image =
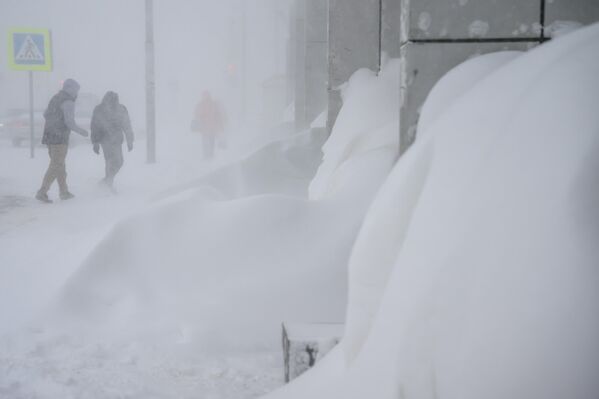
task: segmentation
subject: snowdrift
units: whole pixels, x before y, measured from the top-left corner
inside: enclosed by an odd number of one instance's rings
[[[333,203],[311,203],[302,199],[273,195],[266,195],[231,201],[206,201],[206,195],[196,194],[167,203],[119,224],[96,249],[66,288],[61,306],[79,322],[97,321],[102,335],[119,334],[144,335],[143,331],[174,335],[183,327],[191,339],[210,349],[272,343],[278,343],[279,324],[287,318],[337,320],[342,316],[344,307],[345,275],[343,268],[330,266],[345,263],[359,222],[346,216],[346,210]],[[317,301],[327,297],[331,299],[323,306]],[[328,240],[316,240],[322,235],[335,238]]]
[[[219,194],[220,199],[233,199],[269,193],[280,193],[300,197],[307,197],[307,187],[318,169],[322,156],[322,147],[326,140],[326,131],[318,130],[309,130],[296,134],[288,133],[285,138],[272,139],[261,145],[247,155],[235,157],[233,162],[219,164],[207,173],[184,184],[171,187],[161,195],[161,199],[178,195],[183,191],[209,187]]]
[[[353,181],[357,181],[359,186],[370,178],[376,178],[375,186],[382,184],[378,177],[387,176],[389,168],[395,163],[398,152],[399,142],[397,133],[399,128],[399,59],[392,59],[387,62],[378,75],[367,69],[362,69],[355,72],[342,90],[344,105],[337,118],[330,137],[323,147],[323,161],[309,188],[309,197],[314,200],[347,196],[346,188],[354,186]],[[373,167],[380,169],[373,172]],[[356,172],[362,175],[356,176]]]
[[[382,398],[591,399],[597,397],[599,361],[599,245],[599,114],[595,108],[599,102],[599,28],[597,24],[551,41],[509,61],[510,55],[492,56],[461,65],[437,86],[428,106],[437,110],[419,130],[419,138],[392,173],[369,211],[351,257],[347,332],[342,344],[319,366],[267,398]],[[450,104],[452,89],[466,90]]]
[[[143,337],[162,340],[181,335],[197,349],[222,351],[279,346],[280,323],[284,320],[315,321],[342,321],[346,305],[347,265],[350,251],[366,210],[379,187],[388,174],[397,154],[397,139],[388,125],[397,125],[397,107],[390,106],[381,112],[379,105],[388,102],[389,82],[399,82],[392,62],[383,74],[369,78],[368,82],[350,83],[340,121],[348,126],[336,129],[331,139],[346,150],[334,169],[335,180],[324,187],[335,185],[335,197],[316,201],[302,197],[301,186],[313,163],[315,138],[307,137],[273,143],[236,165],[227,166],[163,198],[158,204],[119,224],[98,246],[68,283],[55,306],[58,323],[104,335]],[[363,124],[359,131],[352,130],[344,115],[369,116],[376,110],[384,125],[383,130],[371,119],[371,128]],[[371,105],[354,99],[366,90],[370,92]],[[325,161],[318,170],[320,176],[330,165]],[[331,153],[333,146],[328,145],[324,155]]]

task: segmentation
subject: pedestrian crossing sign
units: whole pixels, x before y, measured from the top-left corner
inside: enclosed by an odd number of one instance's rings
[[[52,65],[51,42],[50,31],[45,29],[14,28],[9,31],[8,42],[8,55],[9,67],[14,70],[25,71],[52,71]]]

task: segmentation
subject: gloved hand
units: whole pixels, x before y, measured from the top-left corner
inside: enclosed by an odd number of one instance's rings
[[[127,144],[128,152],[131,152],[133,149],[133,144],[134,143],[130,142],[128,143]]]
[[[93,146],[93,149],[94,153],[98,154],[99,156],[100,149],[100,145],[97,143],[96,142]]]

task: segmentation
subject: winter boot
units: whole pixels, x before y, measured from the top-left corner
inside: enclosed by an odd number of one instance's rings
[[[52,203],[53,201],[49,199],[47,193],[44,193],[40,191],[39,190],[36,194],[35,198],[40,201],[44,203]]]
[[[60,199],[63,200],[68,200],[74,198],[75,196],[71,193],[67,191],[68,192],[62,193],[60,193]]]

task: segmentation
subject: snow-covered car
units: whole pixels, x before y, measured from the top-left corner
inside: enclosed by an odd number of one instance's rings
[[[26,109],[10,109],[0,121],[0,132],[3,138],[10,140],[14,146],[19,146],[25,142],[29,142],[30,138],[30,112]],[[34,131],[36,144],[40,144],[44,125],[43,111],[39,110],[34,110]]]
[[[15,147],[23,145],[29,145],[30,137],[30,115],[28,111],[18,110],[14,110],[11,116],[3,119],[0,123],[0,133],[3,138],[10,140]],[[45,120],[43,115],[43,111],[34,111],[34,140],[36,146],[41,144]],[[89,131],[91,123],[91,116],[82,115],[76,114],[75,120],[79,126]],[[89,141],[89,138],[85,138],[77,134],[71,134],[70,144],[77,145]]]

